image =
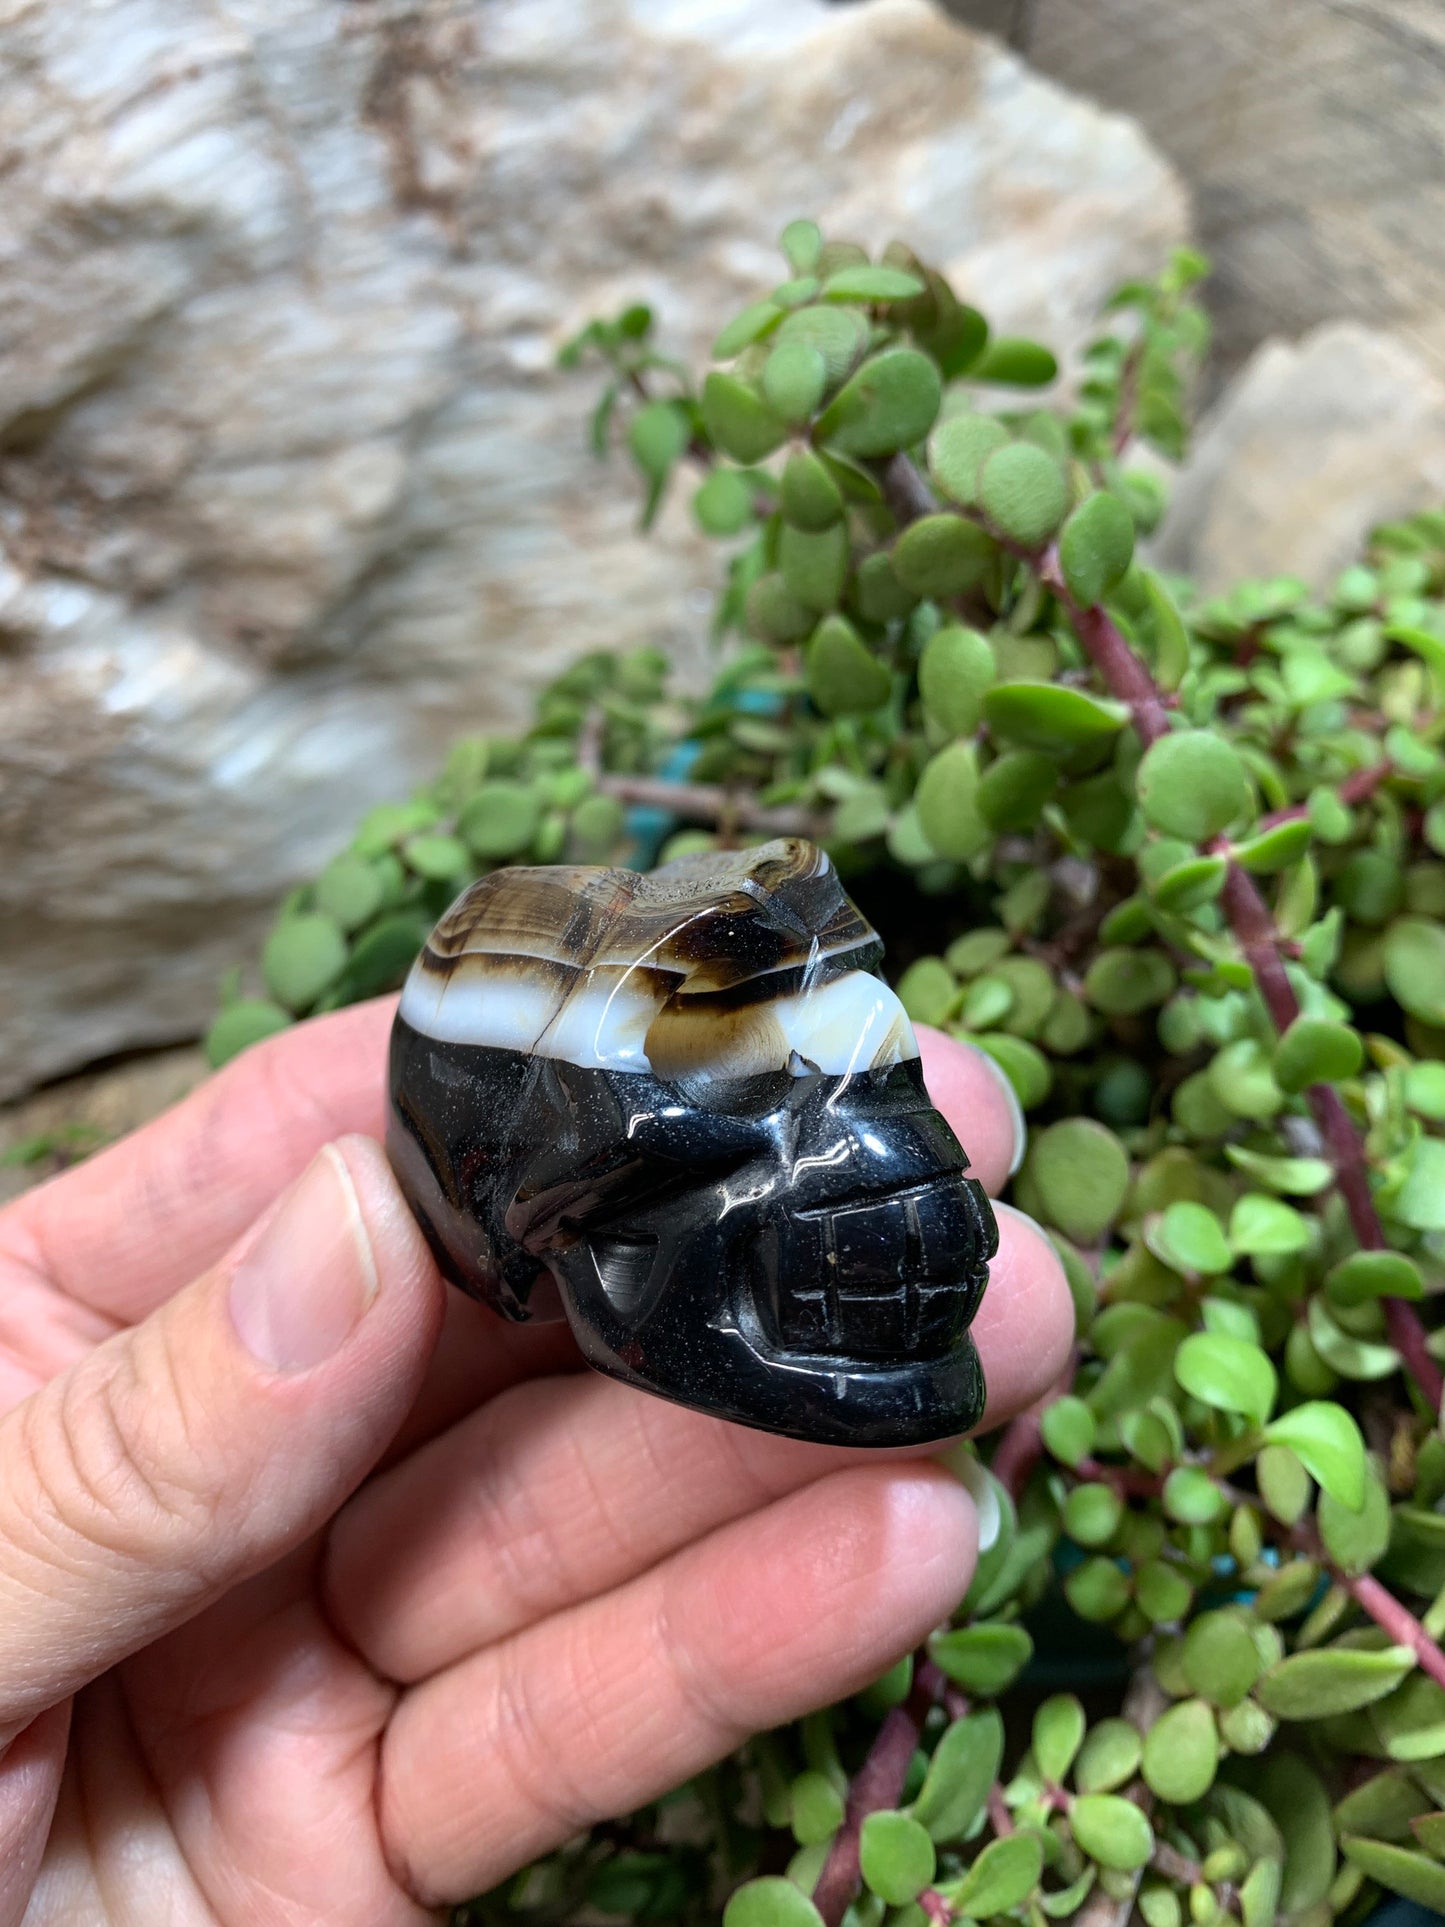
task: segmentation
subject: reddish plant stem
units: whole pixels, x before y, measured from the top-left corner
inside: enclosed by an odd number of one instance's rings
[[[1430,1636],[1418,1619],[1371,1574],[1356,1577],[1341,1577],[1341,1582],[1363,1611],[1387,1632],[1393,1642],[1413,1650],[1421,1669],[1438,1684],[1445,1688],[1445,1653]]]
[[[1037,562],[1039,577],[1066,611],[1083,647],[1112,693],[1128,705],[1136,729],[1146,749],[1169,731],[1168,709],[1147,667],[1100,605],[1082,606],[1070,595],[1055,545],[1050,547]]]
[[[1251,876],[1231,860],[1221,899],[1272,1021],[1281,1035],[1300,1014],[1299,1003],[1284,967],[1273,920]],[[1387,1242],[1373,1200],[1363,1146],[1338,1092],[1330,1085],[1313,1085],[1306,1091],[1306,1100],[1321,1137],[1358,1244],[1362,1250],[1386,1249]],[[1426,1330],[1412,1306],[1400,1299],[1385,1299],[1384,1314],[1389,1338],[1433,1412],[1439,1413],[1445,1380],[1429,1350]],[[1227,853],[1228,844],[1219,838],[1211,848]]]
[[[996,1835],[1001,1838],[1007,1837],[1015,1831],[1013,1819],[1009,1812],[1001,1784],[995,1781],[989,1790],[986,1803],[990,1823]]]
[[[925,1652],[916,1658],[912,1688],[906,1700],[887,1714],[862,1765],[850,1783],[843,1822],[834,1838],[813,1891],[813,1902],[827,1927],[838,1927],[858,1888],[860,1876],[859,1854],[863,1822],[871,1812],[895,1807],[900,1801],[910,1763],[929,1713],[942,1698],[947,1685],[946,1677]]]
[[[1382,762],[1353,772],[1339,781],[1334,792],[1340,801],[1350,808],[1369,799],[1376,789],[1394,773],[1394,766],[1388,762]],[[1260,819],[1259,830],[1266,831],[1288,822],[1306,819],[1309,813],[1308,803],[1299,803],[1271,812]]]
[[[1319,1562],[1371,1620],[1389,1635],[1392,1642],[1413,1651],[1422,1670],[1438,1684],[1445,1688],[1445,1653],[1414,1614],[1371,1574],[1352,1576],[1339,1569],[1332,1560],[1316,1526],[1312,1521],[1276,1530],[1275,1535],[1293,1549]],[[1248,1500],[1248,1495],[1239,1492],[1235,1497]]]

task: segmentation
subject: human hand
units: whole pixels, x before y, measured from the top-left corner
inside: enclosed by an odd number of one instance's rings
[[[507,1326],[442,1284],[378,1147],[389,1002],[314,1021],[249,1052],[161,1120],[0,1213],[0,1923],[143,1921],[391,1927],[482,1889],[586,1825],[648,1801],[760,1730],[858,1690],[953,1610],[972,1573],[977,1525],[965,1487],[930,1460],[807,1446],[681,1410],[583,1370],[565,1326]],[[1004,1210],[991,1285],[975,1323],[994,1425],[1038,1397],[1061,1368],[1073,1333],[1069,1298],[1053,1249],[1028,1219]],[[991,1191],[1005,1179],[1015,1150],[1015,1113],[978,1053],[923,1032],[927,1080]]]

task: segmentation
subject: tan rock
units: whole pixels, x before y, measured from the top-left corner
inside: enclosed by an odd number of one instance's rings
[[[1218,593],[1244,577],[1293,574],[1322,587],[1357,556],[1370,526],[1445,501],[1445,388],[1416,353],[1388,333],[1340,322],[1317,330],[1298,343],[1272,342],[1261,347],[1203,420],[1184,470],[1174,483],[1170,510],[1155,544],[1160,560],[1195,577],[1204,590]]]

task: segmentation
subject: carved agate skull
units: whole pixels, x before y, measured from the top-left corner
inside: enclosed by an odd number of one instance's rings
[[[982,1414],[983,1378],[968,1331],[997,1241],[991,1210],[952,1131],[927,1098],[911,1026],[894,993],[874,974],[882,944],[846,895],[826,854],[798,839],[685,859],[652,873],[566,866],[499,870],[471,886],[438,924],[407,980],[391,1042],[389,1155],[446,1276],[511,1319],[566,1317],[592,1365],[658,1395],[756,1427],[831,1443],[912,1445],[964,1431]]]

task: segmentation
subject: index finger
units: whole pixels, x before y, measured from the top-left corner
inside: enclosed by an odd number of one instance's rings
[[[383,1135],[385,1047],[396,1000],[391,997],[312,1020],[253,1047],[165,1114],[73,1170],[24,1195],[0,1215],[0,1252],[42,1276],[56,1290],[126,1324],[141,1319],[212,1265],[303,1170],[323,1145],[345,1134]]]

